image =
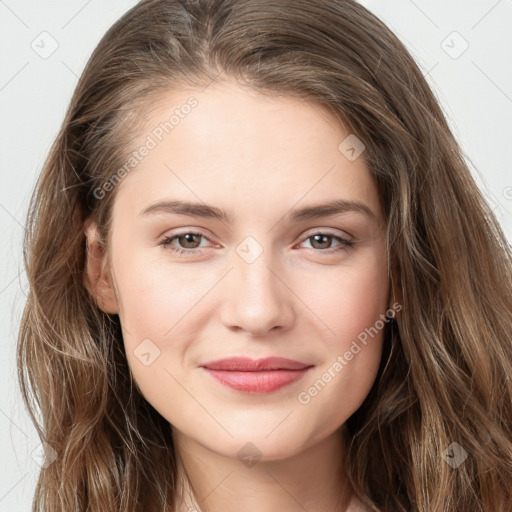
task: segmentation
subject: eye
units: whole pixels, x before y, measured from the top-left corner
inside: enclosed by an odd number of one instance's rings
[[[306,241],[311,239],[311,244],[313,248],[320,252],[329,254],[340,251],[346,250],[353,246],[355,242],[344,237],[327,232],[318,232],[311,235],[304,239],[302,243]],[[329,248],[333,240],[338,240],[340,244],[333,248]]]
[[[204,234],[197,232],[185,232],[165,237],[160,243],[160,245],[178,255],[193,255],[200,251],[196,250],[201,248],[200,244],[201,238],[210,241]],[[317,232],[305,238],[302,243],[311,239],[312,249],[318,252],[329,254],[348,249],[353,246],[355,242],[339,235],[327,232]],[[329,247],[335,239],[340,243],[337,246]],[[182,247],[177,247],[172,243],[176,240]]]
[[[159,245],[163,246],[166,250],[170,250],[177,254],[188,254],[192,255],[198,251],[194,250],[198,248],[198,241],[202,238],[208,240],[202,233],[194,232],[186,232],[169,237],[166,237],[161,241]],[[184,249],[171,244],[175,240],[181,244],[185,247]]]

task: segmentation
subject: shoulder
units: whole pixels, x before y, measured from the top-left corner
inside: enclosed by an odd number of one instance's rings
[[[375,508],[371,508],[363,503],[357,496],[356,494],[353,494],[351,500],[348,505],[346,512],[379,512],[379,509]]]

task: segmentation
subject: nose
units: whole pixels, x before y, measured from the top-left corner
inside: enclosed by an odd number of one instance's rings
[[[234,267],[224,281],[224,287],[222,292],[227,299],[223,300],[220,314],[222,323],[229,329],[235,331],[244,331],[255,337],[267,336],[272,330],[281,332],[289,329],[295,320],[294,301],[294,294],[286,284],[286,278],[284,271],[273,269],[277,265],[272,265],[264,252],[254,261],[249,263],[235,253],[233,261]]]

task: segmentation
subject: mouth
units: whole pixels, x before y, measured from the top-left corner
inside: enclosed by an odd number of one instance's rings
[[[301,379],[314,365],[288,359],[273,357],[257,360],[237,357],[208,362],[200,365],[207,373],[219,383],[241,392],[261,394],[276,391]]]

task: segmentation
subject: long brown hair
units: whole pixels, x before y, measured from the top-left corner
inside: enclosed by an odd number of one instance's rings
[[[90,217],[97,222],[106,245],[116,187],[104,187],[123,166],[144,123],[144,111],[159,94],[185,85],[204,88],[214,79],[232,78],[259,91],[291,95],[329,108],[349,130],[365,143],[365,157],[385,208],[389,265],[393,293],[403,307],[395,324],[385,332],[383,359],[374,386],[361,406],[347,421],[350,437],[347,471],[352,486],[363,501],[384,511],[511,511],[512,505],[512,250],[470,173],[466,160],[418,66],[400,41],[381,21],[353,0],[145,0],[136,5],[109,29],[89,60],[74,93],[61,128],[39,178],[30,205],[24,249],[25,265],[30,288],[19,334],[17,359],[23,396],[41,439],[57,452],[57,458],[40,472],[32,511],[58,512],[162,512],[172,510],[176,486],[176,462],[169,423],[145,400],[133,382],[125,356],[118,316],[104,313],[84,287],[85,242],[84,221]]]

